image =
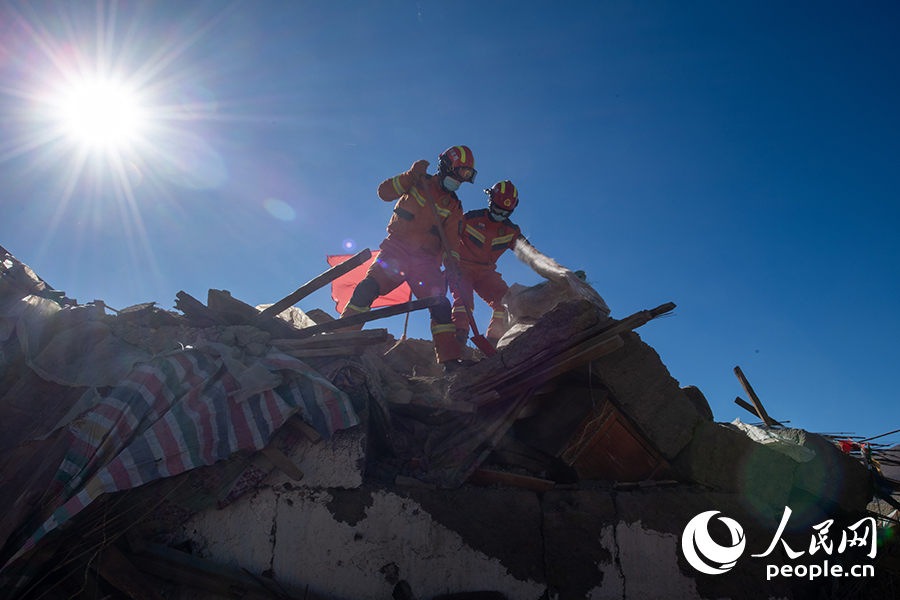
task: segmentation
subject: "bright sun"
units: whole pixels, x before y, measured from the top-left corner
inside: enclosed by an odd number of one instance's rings
[[[77,83],[60,97],[59,116],[66,134],[77,143],[93,147],[99,146],[111,148],[135,142],[140,135],[144,121],[144,115],[136,94],[124,85],[111,80],[105,81],[98,80]]]

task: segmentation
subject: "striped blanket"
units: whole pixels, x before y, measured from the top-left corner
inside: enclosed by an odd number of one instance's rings
[[[243,399],[239,385],[220,358],[195,350],[187,350],[139,364],[92,409],[69,424],[69,450],[46,496],[55,498],[44,513],[44,521],[0,571],[0,588],[20,588],[22,572],[14,563],[27,561],[27,555],[46,535],[66,524],[101,495],[128,489],[225,459],[236,452],[259,450],[268,444],[271,436],[295,413],[312,425],[327,440],[335,431],[358,425],[359,419],[346,395],[302,361],[282,354],[271,354],[258,361],[277,377],[273,380],[281,384]]]

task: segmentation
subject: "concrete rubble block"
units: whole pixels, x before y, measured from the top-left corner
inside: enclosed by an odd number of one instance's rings
[[[274,487],[335,488],[353,489],[362,486],[364,474],[367,438],[365,420],[361,425],[335,432],[331,440],[314,443],[306,438],[300,439],[287,455],[304,473],[304,477],[296,482],[278,469],[272,475],[266,480],[266,484]]]
[[[614,400],[630,420],[667,460],[672,460],[691,441],[695,427],[704,421],[703,417],[667,369],[654,349],[642,341],[636,332],[627,332],[621,335],[625,346],[592,362],[593,374],[603,382],[611,392]]]
[[[693,439],[672,464],[689,480],[720,491],[738,493],[762,514],[780,515],[789,502],[795,469],[799,463],[787,456],[751,439],[744,433],[726,424],[706,422],[697,427]]]
[[[433,342],[419,339],[406,339],[395,343],[381,358],[398,373],[408,376],[425,376],[440,377],[443,369],[437,364]]]
[[[751,555],[765,553],[773,538],[779,521],[761,516],[747,507],[743,495],[700,491],[682,488],[675,490],[646,490],[616,493],[614,499],[617,522],[613,538],[616,560],[623,582],[624,593],[620,596],[612,595],[602,597],[656,599],[736,599],[806,598],[795,594],[794,583],[781,579],[767,580],[766,565],[771,562],[781,563],[783,557],[779,549],[768,558],[755,558]],[[745,549],[729,571],[714,575],[701,573],[688,562],[683,551],[683,533],[694,517],[706,511],[718,511],[710,519],[707,529],[715,544],[731,547],[732,543],[727,527],[719,519],[723,517],[737,521],[746,541]]]
[[[687,397],[694,405],[701,418],[707,421],[713,421],[714,418],[712,410],[704,394],[697,386],[689,385],[681,388]]]
[[[847,512],[862,512],[871,498],[868,469],[860,460],[845,453],[829,440],[819,435],[798,429],[778,430],[778,434],[793,440],[814,451],[817,457],[813,460],[805,463],[798,463],[794,475],[794,487],[815,497],[822,506],[836,505]]]
[[[289,532],[277,537],[273,569],[276,579],[336,597],[364,600],[389,598],[398,582],[407,581],[415,598],[430,598],[443,594],[484,590],[497,591],[509,598],[538,600],[545,591],[545,584],[532,578],[542,575],[540,510],[534,493],[467,490],[441,491],[361,488],[357,490],[318,491],[297,489],[279,494],[278,532]]]
[[[314,326],[318,323],[311,318],[300,309],[295,306],[291,306],[286,309],[277,315],[277,317],[287,322],[297,329]],[[258,304],[256,307],[261,313],[274,304]]]

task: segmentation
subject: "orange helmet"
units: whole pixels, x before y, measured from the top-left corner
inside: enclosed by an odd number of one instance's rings
[[[473,183],[475,179],[477,172],[474,167],[474,158],[470,149],[466,146],[453,146],[442,153],[439,157],[439,173],[445,175],[454,175],[461,181]]]
[[[490,199],[491,209],[503,216],[507,216],[517,207],[518,201],[518,190],[510,180],[505,181],[497,182],[492,188],[484,190]]]

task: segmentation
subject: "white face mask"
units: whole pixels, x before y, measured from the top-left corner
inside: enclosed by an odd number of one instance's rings
[[[499,222],[503,221],[506,217],[497,214],[491,211],[488,211],[490,219],[495,222]]]
[[[443,179],[441,184],[444,189],[450,192],[454,192],[459,189],[461,183],[453,178],[449,176],[445,176]]]

